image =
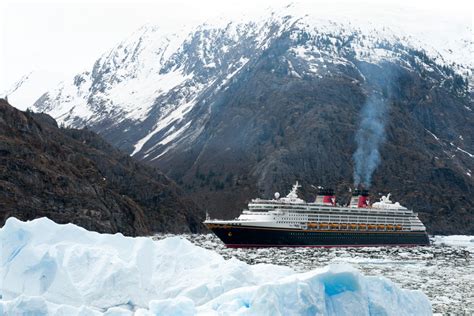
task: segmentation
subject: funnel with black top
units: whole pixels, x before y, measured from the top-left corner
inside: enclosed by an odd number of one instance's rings
[[[350,207],[356,208],[365,208],[369,206],[369,200],[368,198],[369,194],[368,190],[356,188],[353,192],[352,195],[350,203]]]
[[[318,191],[315,203],[319,204],[328,205],[335,205],[335,199],[334,190],[332,189],[327,189],[322,187],[318,187]]]

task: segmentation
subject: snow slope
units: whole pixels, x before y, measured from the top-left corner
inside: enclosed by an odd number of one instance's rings
[[[304,273],[296,273],[288,267],[265,264],[249,265],[236,259],[226,260],[215,252],[198,247],[179,237],[172,237],[157,241],[147,238],[134,238],[90,232],[71,224],[59,225],[45,218],[25,223],[11,217],[0,231],[2,250],[0,277],[3,281],[1,288],[0,314],[15,314],[28,313],[58,315],[131,315],[191,315],[199,314],[218,315],[431,315],[431,304],[422,292],[401,289],[383,277],[366,277],[349,265],[335,265]]]
[[[7,97],[10,104],[22,111],[32,107],[35,101],[39,99],[45,92],[56,87],[64,79],[64,75],[53,72],[36,70],[25,75],[17,81],[7,90],[0,93],[0,97]]]

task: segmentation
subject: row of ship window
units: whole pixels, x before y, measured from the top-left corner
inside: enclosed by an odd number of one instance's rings
[[[386,217],[358,217],[354,218],[347,216],[338,216],[316,215],[310,215],[307,217],[309,221],[327,221],[348,222],[346,223],[361,221],[378,222],[382,223],[387,222],[403,222],[408,223],[412,222],[412,218],[396,217],[392,217],[388,218]],[[289,215],[289,217],[284,217],[283,220],[298,220],[306,217],[299,216]],[[417,222],[414,219],[413,222]]]
[[[326,235],[319,233],[315,233],[321,238],[329,238],[333,239],[336,238],[341,239],[345,239],[349,237],[357,237],[357,239],[366,238],[371,238],[371,236],[363,236],[362,237],[360,233],[344,233],[344,235]],[[313,233],[309,232],[290,232],[289,234],[292,236],[302,236],[308,238],[314,238],[314,237]],[[391,234],[388,238],[392,239],[393,237],[398,236],[400,237],[404,235],[402,234]]]
[[[349,219],[351,220],[345,219],[309,219],[308,221],[312,222],[333,223],[349,224],[350,223],[378,223],[382,224],[387,223],[398,223],[411,224],[411,222],[410,221],[402,220],[398,220],[378,219]]]
[[[408,211],[394,210],[385,210],[361,208],[350,209],[350,213],[375,214],[393,215],[394,214],[399,215],[408,214],[412,214],[412,212],[407,210]],[[284,209],[288,209],[297,210],[302,213],[307,212],[311,212],[320,211],[333,213],[338,212],[347,212],[347,209],[327,208],[306,208],[291,206],[285,206]],[[251,210],[256,210],[281,209],[281,206],[253,206],[248,208]]]
[[[345,218],[347,219],[325,218],[310,218],[307,220],[311,222],[328,223],[337,223],[346,224],[355,223],[359,224],[360,223],[364,224],[364,223],[387,224],[393,224],[397,223],[404,224],[417,224],[416,222],[412,222],[408,220],[402,219],[389,219],[391,220],[385,219],[370,218],[364,219],[351,219]],[[282,218],[282,222],[287,223],[292,223],[296,221],[300,221],[300,219]]]
[[[369,224],[367,225],[375,224],[379,224],[384,225],[382,224],[393,225],[411,226],[416,227],[414,226],[418,226],[422,227],[419,225],[411,225],[408,223],[376,223],[368,222],[370,223],[364,222],[354,222],[353,224],[360,224],[364,225]],[[317,224],[336,224],[334,225],[341,224],[351,224],[353,223],[343,223],[325,222],[322,222],[318,223],[314,223]],[[278,221],[275,223],[282,224],[295,224],[295,222],[285,221]],[[304,226],[307,223],[296,223]]]
[[[346,213],[343,215],[331,213],[327,213],[321,212],[317,213],[313,212],[299,212],[294,216],[305,216],[303,215],[312,216],[316,215],[323,216],[342,216],[346,215],[351,216],[368,216],[372,217],[377,216],[392,217],[407,218],[412,217],[415,215],[412,213],[408,214],[411,216],[406,216],[400,213],[396,213],[388,214],[372,212],[367,213],[356,213],[358,214],[344,212]],[[252,214],[268,214],[268,212],[254,211],[252,211]]]

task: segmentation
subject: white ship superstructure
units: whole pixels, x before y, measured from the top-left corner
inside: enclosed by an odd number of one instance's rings
[[[390,200],[390,194],[381,197],[380,201],[369,205],[368,200],[368,192],[364,190],[354,190],[350,203],[346,206],[336,205],[333,191],[319,188],[317,197],[314,202],[306,202],[298,197],[298,190],[300,186],[297,182],[286,197],[280,197],[277,192],[274,199],[253,199],[248,205],[248,209],[243,210],[239,217],[233,220],[219,220],[207,218],[204,224],[213,231],[229,246],[320,246],[345,245],[352,246],[390,244],[413,245],[429,243],[425,227],[414,212]]]
[[[381,198],[379,202],[375,202],[370,206],[365,203],[360,206],[359,201],[364,200],[364,192],[356,190],[349,207],[335,206],[334,196],[326,195],[312,203],[308,203],[298,197],[297,192],[299,186],[298,181],[286,197],[279,198],[279,193],[274,194],[276,198],[271,200],[259,199],[253,199],[248,205],[248,209],[243,211],[241,215],[234,220],[223,221],[219,220],[207,220],[206,223],[226,224],[267,227],[299,229],[326,228],[346,230],[392,230],[415,231],[426,231],[425,227],[414,212],[402,206],[398,202],[394,203],[390,200],[390,194]]]

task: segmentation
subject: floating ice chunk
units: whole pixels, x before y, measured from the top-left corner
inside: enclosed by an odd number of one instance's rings
[[[433,239],[434,244],[442,245],[446,245],[458,247],[465,247],[474,248],[474,236],[466,235],[456,235],[444,236],[436,235],[438,236],[434,236],[434,241]]]
[[[229,292],[217,298],[198,308],[199,313],[207,314],[252,315],[431,315],[431,305],[424,294],[418,291],[410,291],[398,289],[391,281],[377,277],[365,277],[349,265],[335,265],[302,274],[293,275],[277,281],[257,286],[237,289]]]
[[[267,264],[249,265],[236,259],[226,260],[215,252],[198,247],[181,237],[170,237],[157,241],[142,237],[135,238],[91,232],[71,224],[59,225],[45,218],[24,223],[11,217],[0,230],[0,240],[2,247],[0,272],[1,288],[0,314],[95,315],[193,315],[197,314],[216,315],[355,315],[431,315],[431,304],[422,292],[403,290],[384,278],[363,276],[355,269],[348,265],[333,265],[326,268],[298,274],[288,267]]]

